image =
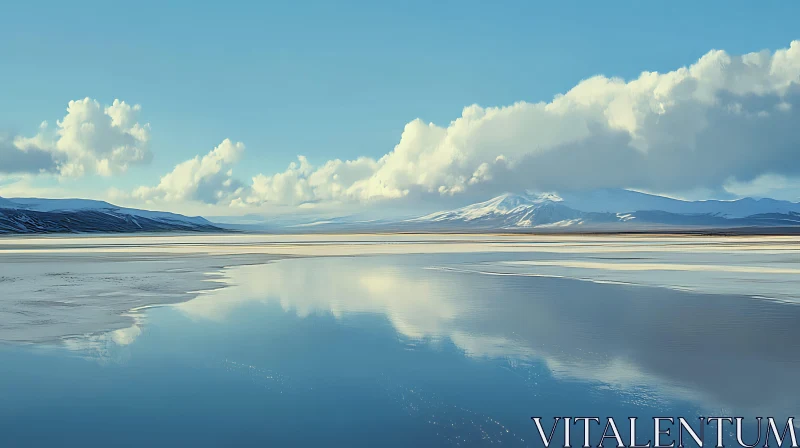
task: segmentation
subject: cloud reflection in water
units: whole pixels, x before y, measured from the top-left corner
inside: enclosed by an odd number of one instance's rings
[[[796,399],[787,391],[792,390],[800,373],[800,354],[790,342],[798,340],[799,307],[734,295],[697,294],[661,288],[582,282],[569,279],[510,276],[489,276],[472,273],[424,269],[432,261],[422,256],[406,257],[375,257],[290,259],[263,265],[241,266],[226,270],[228,288],[213,291],[176,306],[191,318],[223,320],[237,307],[255,301],[278,302],[284,310],[302,317],[317,313],[329,313],[337,317],[358,313],[384,314],[398,332],[406,337],[436,341],[447,338],[472,357],[542,359],[557,378],[592,382],[622,390],[650,390],[663,398],[689,399],[706,408],[732,407],[746,414],[796,411]]]

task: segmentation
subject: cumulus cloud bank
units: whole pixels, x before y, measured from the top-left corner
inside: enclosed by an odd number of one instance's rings
[[[794,185],[800,174],[800,41],[793,41],[788,48],[733,56],[721,50],[710,51],[693,64],[665,73],[645,72],[632,81],[595,75],[548,102],[522,102],[502,107],[467,106],[458,118],[443,126],[417,119],[406,124],[395,147],[380,158],[333,159],[315,167],[302,155],[282,173],[256,175],[248,182],[237,181],[231,170],[241,158],[245,145],[226,140],[204,156],[181,162],[155,186],[142,186],[124,195],[146,201],[192,201],[234,206],[259,206],[263,204],[356,203],[405,198],[484,197],[506,191],[555,191],[619,187],[661,192],[746,190],[778,179]],[[34,138],[15,137],[12,147],[0,140],[0,172],[45,170],[71,177],[87,173],[108,175],[149,160],[149,125],[136,121],[140,107],[117,101],[105,108],[88,98],[70,102],[66,115],[52,132],[46,123]]]
[[[67,177],[78,177],[87,174],[96,174],[107,176],[126,171],[129,166],[149,162],[152,156],[149,149],[150,133],[149,124],[140,125],[137,120],[141,107],[116,100],[111,105],[104,108],[96,100],[86,99],[69,102],[66,116],[56,123],[55,130],[43,121],[39,133],[32,137],[17,136],[13,141],[13,145],[20,153],[24,153],[31,157],[49,153],[51,164],[43,163],[41,168],[47,171],[56,171],[61,175]],[[18,153],[15,158],[21,157]]]
[[[460,117],[445,127],[417,119],[407,124],[396,147],[379,159],[333,160],[314,168],[303,156],[282,173],[256,176],[233,202],[256,204],[268,202],[287,204],[321,201],[363,201],[398,198],[419,194],[454,195],[469,192],[481,194],[530,189],[553,190],[617,187],[665,191],[684,191],[692,189],[720,189],[727,185],[773,176],[800,176],[800,41],[793,41],[789,48],[735,56],[719,50],[710,51],[693,64],[667,73],[645,72],[631,82],[599,75],[586,80],[549,102],[531,103],[521,102],[505,107],[466,106]]]

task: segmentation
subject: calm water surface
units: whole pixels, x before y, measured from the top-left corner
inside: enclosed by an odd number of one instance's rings
[[[627,416],[795,415],[800,403],[796,390],[800,364],[800,309],[796,305],[732,294],[711,294],[610,282],[599,283],[566,278],[523,276],[476,269],[453,269],[496,261],[491,254],[303,258],[226,269],[227,286],[178,305],[144,310],[132,328],[69,339],[60,345],[0,345],[0,446],[491,446],[541,446],[530,416]]]

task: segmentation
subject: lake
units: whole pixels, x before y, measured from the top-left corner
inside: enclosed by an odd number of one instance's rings
[[[554,416],[642,417],[723,415],[788,417],[796,414],[800,404],[796,391],[800,368],[800,244],[786,238],[448,236],[240,236],[0,238],[0,446],[543,446],[531,417],[540,416],[550,424]]]

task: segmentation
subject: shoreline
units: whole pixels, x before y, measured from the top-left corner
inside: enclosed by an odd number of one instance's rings
[[[295,236],[310,237],[335,236],[339,237],[356,236],[467,236],[474,237],[487,236],[548,237],[612,237],[616,236],[639,237],[736,237],[789,237],[800,236],[800,226],[794,227],[742,227],[720,228],[699,228],[695,229],[679,228],[674,229],[664,228],[649,230],[601,230],[603,229],[581,231],[537,229],[533,230],[517,230],[507,229],[466,231],[462,230],[446,231],[349,231],[345,230],[337,231],[242,231],[234,230],[214,232],[140,232],[76,233],[59,232],[45,233],[0,233],[0,240],[23,238],[37,239],[138,237],[142,238],[165,237],[247,236],[274,237],[291,237]]]

